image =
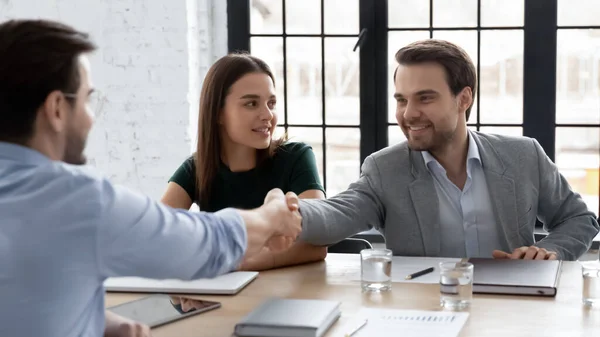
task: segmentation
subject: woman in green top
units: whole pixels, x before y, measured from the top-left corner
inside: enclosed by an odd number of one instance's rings
[[[286,142],[285,138],[273,140],[273,132],[277,124],[276,99],[273,74],[265,62],[248,54],[231,54],[220,59],[209,69],[203,84],[200,100],[197,151],[178,168],[169,181],[167,189],[161,201],[174,208],[189,209],[194,202],[204,211],[214,212],[227,207],[250,209],[260,206],[269,190],[275,188],[294,192],[301,198],[324,198],[325,194],[319,178],[314,154],[310,146],[302,143]],[[266,250],[243,262],[239,269],[248,270],[262,270],[321,260],[326,257],[326,247],[316,247],[299,241],[286,251],[275,253]]]

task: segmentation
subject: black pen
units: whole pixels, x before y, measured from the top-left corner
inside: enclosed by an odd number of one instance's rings
[[[430,273],[434,271],[434,268],[432,267],[429,268],[415,273],[414,273],[405,277],[406,280],[410,280],[423,275]]]

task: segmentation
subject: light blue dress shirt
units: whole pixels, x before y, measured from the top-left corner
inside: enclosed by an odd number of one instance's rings
[[[447,257],[492,257],[492,250],[501,248],[499,233],[499,229],[496,225],[483,166],[477,145],[469,131],[468,139],[467,168],[467,178],[463,189],[461,190],[447,178],[446,171],[429,152],[423,150],[422,155],[428,169],[432,175],[439,202],[439,218],[441,243],[440,255]]]
[[[70,165],[54,161],[31,149],[13,144],[0,142],[0,336],[13,337],[53,336],[68,337],[101,337],[104,330],[104,281],[107,277],[126,276],[191,279],[216,276],[234,270],[240,262],[246,249],[247,235],[242,218],[235,210],[228,209],[212,214],[187,212],[170,208],[125,188],[114,185],[88,167]]]

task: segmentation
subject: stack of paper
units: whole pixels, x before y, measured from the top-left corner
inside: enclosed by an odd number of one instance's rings
[[[362,308],[354,317],[350,322],[343,327],[341,333],[338,337],[343,337],[350,334],[366,319],[367,323],[355,333],[351,337],[370,337],[374,336],[381,337],[457,337],[469,316],[469,312],[454,312],[432,311],[385,309]]]

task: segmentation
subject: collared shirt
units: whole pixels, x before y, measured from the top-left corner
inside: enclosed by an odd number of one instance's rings
[[[441,244],[440,255],[450,257],[491,257],[492,250],[501,247],[498,230],[495,223],[493,209],[478,147],[469,131],[468,137],[467,170],[467,178],[463,189],[461,190],[447,178],[446,171],[429,152],[423,151],[422,155],[428,169],[432,175],[439,202],[439,217]]]
[[[188,212],[172,209],[123,187],[115,186],[89,168],[52,161],[38,152],[22,146],[0,142],[0,336],[32,336],[101,337],[104,330],[104,281],[107,277],[126,276],[190,279],[216,276],[236,269],[246,249],[247,234],[241,215],[230,208],[213,214]]]

